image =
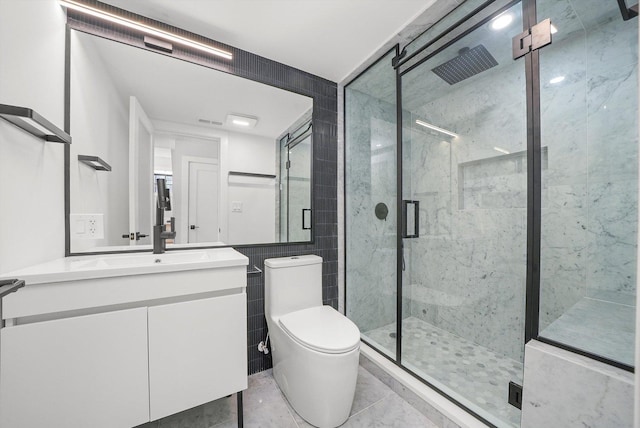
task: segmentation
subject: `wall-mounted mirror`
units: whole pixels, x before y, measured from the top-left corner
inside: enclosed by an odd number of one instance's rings
[[[175,217],[176,236],[166,247],[255,244],[311,241],[312,98],[307,97],[135,47],[72,30],[70,36],[70,128],[73,140],[68,161],[70,177],[70,253],[151,249],[156,201],[155,178],[164,178],[170,193],[172,210],[165,213],[166,224]],[[109,172],[77,159],[79,155],[97,157],[111,168]]]

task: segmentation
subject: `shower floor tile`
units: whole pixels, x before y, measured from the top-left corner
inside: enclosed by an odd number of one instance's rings
[[[495,353],[490,350],[414,317],[403,319],[403,346],[402,353],[403,365],[423,377],[430,383],[465,405],[497,426],[504,427],[520,426],[520,410],[507,403],[509,380],[522,385],[523,364],[519,362]],[[395,337],[396,327],[394,323],[363,333],[364,337],[377,348],[395,349]]]

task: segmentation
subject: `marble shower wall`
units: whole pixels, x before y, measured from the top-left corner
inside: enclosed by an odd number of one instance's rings
[[[515,360],[522,361],[524,325],[524,297],[526,277],[526,197],[527,187],[525,99],[525,80],[523,63],[510,62],[449,87],[433,78],[431,68],[442,61],[435,60],[431,65],[416,69],[403,77],[403,92],[429,100],[429,94],[441,90],[441,96],[404,113],[404,198],[418,200],[420,204],[420,238],[405,240],[406,253],[410,262],[405,278],[411,283],[411,315]],[[415,124],[418,119],[455,132],[460,136],[454,139],[434,132]],[[418,104],[410,98],[409,103]]]
[[[634,374],[577,354],[533,340],[527,344],[524,373],[524,383],[521,428],[554,427],[573,428],[584,427],[632,427],[634,414]]]
[[[614,4],[605,9],[600,6],[576,11],[567,1],[541,3],[541,13],[561,20],[559,25],[564,31],[555,37],[553,44],[541,51],[541,72],[542,142],[548,149],[548,169],[543,172],[543,195],[541,258],[541,297],[540,326],[542,330],[585,296],[618,303],[632,304],[635,299],[638,171],[637,166],[638,146],[637,127],[637,22],[624,22]],[[561,82],[551,82],[562,77]]]

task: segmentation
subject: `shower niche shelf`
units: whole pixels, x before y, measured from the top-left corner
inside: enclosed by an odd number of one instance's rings
[[[520,151],[512,153],[464,162],[458,164],[458,210],[508,208],[527,208],[527,194],[526,181],[527,167],[527,151]],[[548,169],[548,152],[547,147],[542,147],[542,170]]]
[[[0,104],[0,117],[18,127],[40,139],[51,142],[67,144],[71,144],[71,136],[54,125],[42,116],[30,108]]]

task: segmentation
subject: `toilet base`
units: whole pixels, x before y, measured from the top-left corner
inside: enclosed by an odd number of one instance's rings
[[[349,417],[355,393],[359,361],[359,347],[349,352],[338,354],[325,354],[306,348],[287,337],[285,332],[277,328],[271,330],[271,334],[274,378],[283,393],[293,408],[305,421],[319,428],[334,428],[344,423]]]

